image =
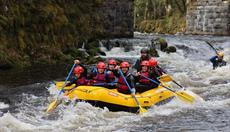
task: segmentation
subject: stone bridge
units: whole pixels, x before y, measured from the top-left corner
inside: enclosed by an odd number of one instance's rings
[[[230,0],[190,0],[189,4],[187,8],[187,17],[186,15],[187,21],[187,33],[194,34],[202,34],[221,35],[230,35]]]
[[[187,14],[186,19],[187,23],[186,32],[189,34],[200,34],[223,35],[230,35],[230,0],[187,0],[188,5],[187,6]],[[105,29],[105,33],[112,37],[133,37],[134,15],[134,0],[103,0],[103,3],[98,11],[102,14]]]

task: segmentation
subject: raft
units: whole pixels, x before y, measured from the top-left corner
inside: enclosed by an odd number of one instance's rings
[[[72,85],[64,88],[66,92],[65,93],[64,95],[68,97],[67,98],[71,100],[82,101],[88,102],[94,106],[103,108],[106,107],[111,111],[125,111],[134,113],[138,112],[139,108],[132,95],[126,94],[121,93],[116,90],[118,89],[109,89],[104,87],[98,86],[79,86],[73,89],[75,85],[75,84]],[[170,91],[160,86],[147,91],[146,91],[142,93],[136,93],[136,96],[142,107],[147,108],[148,108],[154,105],[161,105],[166,103],[170,101],[175,95]],[[57,89],[60,90],[64,82],[56,82],[55,84]],[[167,86],[169,85],[165,84],[163,84]]]

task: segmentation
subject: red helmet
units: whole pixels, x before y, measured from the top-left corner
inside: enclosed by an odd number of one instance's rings
[[[106,64],[104,62],[100,62],[97,64],[97,68],[100,69],[105,69],[106,68]]]
[[[129,68],[130,67],[129,63],[125,61],[126,62],[122,62],[120,65],[121,68]]]
[[[154,67],[158,65],[158,63],[156,59],[154,58],[150,58],[149,61],[149,65],[152,67]]]
[[[149,61],[145,61],[147,60],[141,62],[141,66],[150,66],[149,63]]]
[[[80,66],[78,66],[74,68],[74,73],[76,74],[80,74],[84,72],[84,69]]]
[[[115,60],[114,59],[110,59],[108,62],[109,65],[116,65],[117,64]]]

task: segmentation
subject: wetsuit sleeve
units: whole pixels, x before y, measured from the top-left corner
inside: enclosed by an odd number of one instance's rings
[[[88,76],[88,79],[93,79],[93,77],[95,77],[97,73],[97,71],[96,67],[93,67],[90,72]]]
[[[75,83],[76,80],[77,82],[77,78],[75,77],[71,79],[70,82],[67,83],[66,86],[70,86]]]
[[[130,86],[131,88],[135,88],[135,80],[133,75],[130,75],[129,78]]]
[[[166,75],[166,71],[162,69],[159,65],[156,66],[157,68],[161,73],[161,74],[165,73]]]
[[[217,56],[212,56],[214,57],[210,58],[210,61],[213,63],[215,63]]]
[[[140,76],[138,76],[132,75],[135,81],[135,82],[139,82],[140,78]]]
[[[138,71],[140,71],[140,61],[141,60],[137,59],[135,65],[132,67]]]
[[[118,70],[114,70],[112,71],[114,75],[114,76],[118,78],[120,76]]]
[[[154,73],[150,72],[149,74],[150,78],[154,80],[159,83],[161,82],[157,79],[157,78]]]

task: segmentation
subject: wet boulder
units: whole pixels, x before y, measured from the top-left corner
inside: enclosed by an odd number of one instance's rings
[[[86,64],[94,64],[99,62],[100,61],[104,61],[104,59],[98,56],[93,56],[95,57],[88,57],[85,61]]]
[[[98,53],[97,54],[102,56],[106,56],[106,53],[103,51],[98,51]]]
[[[151,47],[155,48],[156,49],[160,49],[161,51],[165,51],[163,50],[168,47],[168,45],[167,41],[163,38],[155,38],[157,39],[152,39],[151,42],[152,42]]]
[[[123,47],[125,52],[130,52],[128,51],[134,50],[133,45],[126,41],[122,41],[120,47]]]
[[[114,43],[109,40],[107,40],[104,44],[103,42],[103,46],[109,51],[113,48],[114,44]]]
[[[154,48],[150,48],[149,52],[150,56],[155,57],[159,57],[159,55],[156,49]]]
[[[166,48],[165,47],[164,52],[170,53],[172,53],[176,52],[176,47],[174,46],[170,46]]]

